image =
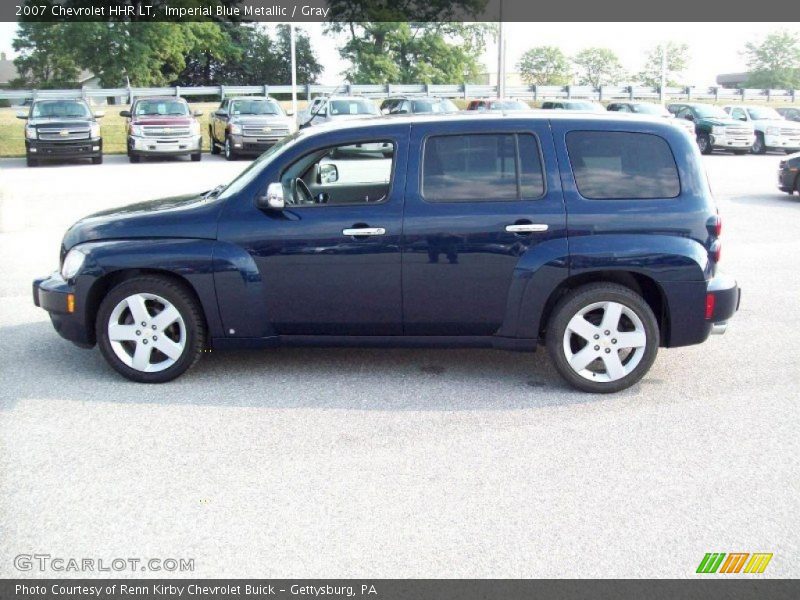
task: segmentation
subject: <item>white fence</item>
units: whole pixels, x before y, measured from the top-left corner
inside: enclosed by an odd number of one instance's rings
[[[800,96],[800,90],[731,89],[717,86],[706,88],[684,87],[667,87],[661,92],[660,88],[633,86],[603,86],[596,88],[589,86],[533,86],[506,86],[506,96],[535,100],[563,98],[602,100],[651,100],[658,99],[730,101],[778,101],[795,102]],[[87,88],[52,90],[22,90],[0,89],[0,100],[21,101],[38,98],[81,97],[88,99],[119,98],[129,102],[132,98],[151,95],[163,95],[187,97],[212,96],[221,98],[234,95],[264,95],[291,94],[292,89],[290,85],[219,86],[141,88],[137,87],[109,88],[105,89]],[[493,85],[453,84],[389,84],[328,86],[312,84],[298,86],[298,94],[307,99],[317,95],[334,93],[363,95],[369,97],[380,98],[392,95],[426,95],[451,98],[476,98],[497,96],[497,87]]]

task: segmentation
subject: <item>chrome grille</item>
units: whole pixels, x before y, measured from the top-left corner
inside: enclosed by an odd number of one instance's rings
[[[289,134],[288,128],[282,127],[271,127],[267,126],[261,127],[243,127],[243,135],[246,137],[273,138],[282,138]]]
[[[90,130],[88,129],[60,128],[38,128],[38,138],[45,141],[65,141],[87,139],[90,137]]]
[[[171,138],[176,137],[186,137],[190,136],[190,128],[187,126],[152,126],[144,125],[142,128],[143,137],[167,137]]]
[[[726,136],[736,136],[738,137],[751,136],[753,132],[749,129],[736,126],[730,126],[726,128]]]
[[[800,137],[800,129],[790,128],[782,128],[779,133],[783,136]]]

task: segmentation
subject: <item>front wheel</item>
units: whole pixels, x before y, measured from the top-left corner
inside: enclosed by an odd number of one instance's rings
[[[101,154],[100,156],[92,157],[92,164],[98,165],[103,163],[103,157]]]
[[[113,368],[128,379],[143,383],[162,383],[176,378],[192,366],[199,357],[204,346],[206,333],[205,323],[198,303],[185,287],[167,278],[155,276],[144,276],[125,281],[111,290],[101,303],[96,320],[96,335],[102,355]]]
[[[35,167],[39,165],[38,160],[31,157],[31,156],[27,155],[26,158],[26,165],[29,167]]]
[[[201,151],[190,155],[191,161],[196,162],[197,162],[201,161],[202,155]]]
[[[232,142],[230,136],[226,136],[224,147],[224,155],[227,160],[232,161],[237,159],[237,155],[233,147]]]
[[[580,287],[567,293],[555,308],[546,333],[548,351],[558,371],[566,381],[579,390],[595,393],[612,393],[625,389],[640,380],[647,372],[655,359],[659,345],[659,332],[658,323],[652,310],[642,297],[627,287],[610,283],[597,283]]]
[[[754,154],[765,154],[767,150],[765,143],[764,135],[760,132],[756,132],[756,138],[752,147],[750,151]]]
[[[697,139],[698,146],[702,154],[707,155],[713,153],[713,146],[711,142],[710,135],[703,133],[698,136]]]

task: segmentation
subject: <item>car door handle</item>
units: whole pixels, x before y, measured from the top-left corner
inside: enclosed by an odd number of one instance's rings
[[[543,232],[548,230],[548,224],[530,223],[525,223],[523,224],[517,224],[507,225],[504,229],[508,232],[517,234],[522,233]]]
[[[351,228],[343,229],[341,233],[345,236],[375,236],[384,235],[386,232],[385,228],[377,227],[364,227],[360,228]]]

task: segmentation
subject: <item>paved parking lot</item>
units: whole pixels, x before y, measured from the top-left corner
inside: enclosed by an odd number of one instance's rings
[[[211,354],[177,382],[159,387],[127,383],[106,367],[98,351],[79,350],[55,334],[45,312],[31,306],[30,280],[55,268],[61,234],[70,223],[91,211],[140,199],[213,187],[248,165],[205,155],[202,162],[175,161],[129,165],[124,157],[108,157],[104,166],[72,165],[26,169],[21,160],[0,160],[0,577],[19,576],[11,560],[21,552],[66,557],[194,557],[197,576],[322,577],[690,577],[706,552],[773,552],[766,576],[800,577],[800,382],[797,351],[800,332],[800,199],[775,190],[778,155],[703,157],[724,218],[723,265],[743,286],[742,308],[726,334],[701,346],[663,351],[642,383],[616,396],[592,396],[571,391],[559,380],[543,351],[532,355],[496,351],[305,349]]]

